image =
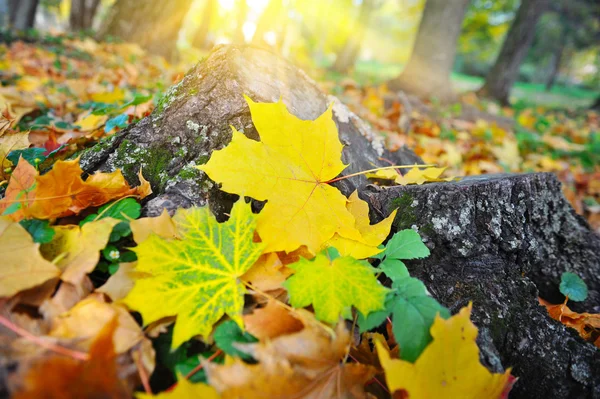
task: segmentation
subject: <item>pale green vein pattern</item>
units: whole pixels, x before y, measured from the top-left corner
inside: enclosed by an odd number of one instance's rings
[[[379,283],[374,275],[375,271],[368,262],[357,260],[351,257],[341,257],[331,260],[324,253],[320,253],[311,261],[302,259],[296,263],[287,266],[296,271],[284,284],[288,291],[291,305],[296,308],[306,307],[312,303],[316,318],[329,323],[336,323],[341,315],[345,319],[352,319],[351,309],[352,305],[365,316],[374,311],[380,310],[384,308],[385,297],[388,290]]]
[[[261,254],[264,244],[252,242],[256,224],[256,215],[252,214],[249,204],[240,199],[233,207],[230,219],[224,223],[218,223],[207,207],[178,210],[174,218],[181,239],[166,239],[153,235],[134,249],[138,257],[137,271],[151,273],[152,277],[137,280],[134,287],[124,300],[126,305],[142,314],[145,325],[164,317],[177,315],[173,335],[172,348],[176,347],[195,335],[209,336],[213,325],[226,313],[242,327],[241,313],[243,308],[245,288],[238,278],[246,272]]]

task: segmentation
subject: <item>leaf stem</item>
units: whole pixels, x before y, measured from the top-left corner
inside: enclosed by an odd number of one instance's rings
[[[427,164],[423,165],[416,164],[412,165],[396,165],[371,169],[354,173],[336,178],[330,180],[323,183],[332,183],[338,181],[365,174],[382,170],[397,169],[402,169],[418,167],[419,168],[424,168],[435,167],[437,164]]]
[[[32,334],[28,331],[20,327],[13,323],[2,315],[0,315],[0,323],[6,327],[20,336],[40,346],[57,353],[77,359],[85,361],[89,359],[89,355],[86,353],[73,350],[48,342],[43,339]]]
[[[136,366],[139,375],[146,394],[151,395],[153,394],[149,383],[149,377],[147,372],[141,360],[141,350],[137,353],[132,353],[132,357]]]

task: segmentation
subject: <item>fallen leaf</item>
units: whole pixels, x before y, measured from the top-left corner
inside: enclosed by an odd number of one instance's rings
[[[492,399],[501,397],[509,381],[510,369],[503,374],[493,374],[480,363],[479,356],[479,349],[475,341],[477,334],[477,328],[470,322],[471,305],[460,310],[459,314],[445,320],[437,316],[431,330],[433,341],[423,352],[414,364],[403,360],[391,359],[390,355],[380,342],[375,342],[381,364],[385,371],[387,384],[391,392],[401,391],[410,398],[420,399],[455,398],[488,398]]]
[[[23,219],[25,216],[23,206],[33,201],[35,197],[35,192],[31,189],[35,183],[35,179],[38,174],[37,170],[21,157],[16,167],[13,171],[10,178],[9,184],[6,190],[4,198],[0,200],[0,214],[7,214],[12,219],[16,221]]]
[[[118,301],[126,297],[129,292],[133,287],[136,279],[142,278],[151,276],[147,273],[143,273],[135,270],[136,262],[131,262],[129,263],[121,263],[116,273],[109,277],[105,284],[96,289],[95,292],[100,292],[105,294],[114,302]]]
[[[178,382],[174,389],[168,392],[163,392],[156,395],[152,395],[144,393],[136,393],[135,396],[138,399],[190,399],[194,398],[201,399],[219,399],[220,397],[214,388],[204,383],[192,383],[183,377],[179,377]]]
[[[100,296],[92,295],[79,302],[69,310],[53,319],[51,330],[48,335],[52,337],[64,339],[76,339],[77,347],[84,350],[88,349],[95,338],[106,324],[113,319],[117,319],[117,325],[113,334],[114,351],[118,354],[125,352],[145,339],[144,334],[137,323],[125,308],[120,306],[103,302]]]
[[[114,226],[121,222],[120,220],[109,218],[105,218],[94,222],[87,223],[81,227],[75,225],[59,226],[54,226],[55,235],[51,243],[43,244],[41,249],[46,259],[56,259],[55,263],[62,271],[61,280],[77,285],[81,284],[84,277],[94,269],[100,257],[100,251],[105,247]]]
[[[253,241],[256,218],[249,205],[240,200],[233,206],[230,219],[224,223],[218,223],[207,207],[178,210],[174,218],[180,239],[166,239],[153,234],[134,249],[138,257],[137,271],[149,273],[151,277],[136,280],[133,288],[123,301],[131,308],[140,312],[146,325],[163,317],[177,315],[171,348],[176,348],[194,335],[208,336],[212,330],[212,326],[226,313],[239,325],[243,326],[241,314],[244,302],[245,288],[239,279],[251,266],[262,252],[264,245]]]
[[[8,217],[0,216],[0,258],[2,261],[2,268],[0,268],[0,297],[9,297],[14,295],[21,291],[41,284],[60,275],[60,270],[53,264],[42,257],[39,250],[40,244],[35,243],[29,233],[18,223],[11,221]]]
[[[57,161],[49,172],[41,176],[36,175],[33,183],[25,189],[29,194],[26,201],[21,202],[21,212],[10,214],[14,220],[20,220],[24,217],[31,217],[39,219],[49,219],[77,214],[82,210],[89,207],[99,206],[115,199],[130,195],[135,195],[143,198],[148,192],[147,184],[142,183],[141,188],[130,188],[119,170],[109,173],[96,173],[92,175],[84,182],[81,177],[82,172],[78,158],[70,161]],[[4,210],[10,206],[22,190],[23,181],[15,181],[11,178],[7,191],[11,189],[11,195],[0,201],[0,211]]]
[[[165,208],[159,217],[148,217],[130,221],[130,226],[134,239],[137,244],[140,244],[148,238],[152,233],[164,238],[173,238],[177,237],[177,230],[175,224],[166,209]]]
[[[367,261],[361,261],[351,257],[340,257],[332,247],[325,252],[321,253],[311,260],[302,258],[296,263],[288,265],[295,272],[286,282],[284,286],[289,292],[291,305],[296,308],[306,307],[312,304],[317,319],[330,323],[338,321],[340,316],[346,319],[352,319],[351,309],[353,305],[365,316],[371,312],[383,309],[386,294],[389,290],[380,284],[375,276],[376,270]]]
[[[56,356],[46,358],[33,365],[27,372],[24,379],[24,389],[15,393],[12,398],[19,399],[29,399],[50,398],[73,399],[100,397],[104,398],[125,399],[131,398],[131,392],[125,385],[117,367],[113,342],[113,334],[118,325],[117,319],[113,319],[104,326],[91,346],[88,361],[81,361],[66,357]]]
[[[600,348],[597,344],[600,337],[600,314],[580,313],[574,312],[565,304],[559,304],[553,305],[542,299],[538,298],[540,304],[545,307],[552,318],[562,323],[566,326],[577,330],[580,336],[587,341],[593,342]]]
[[[0,134],[0,178],[3,179],[9,178],[5,171],[12,166],[12,162],[7,159],[8,154],[12,151],[17,150],[28,148],[30,144],[28,137],[29,133],[27,131],[23,132],[16,132],[12,133]]]
[[[313,398],[365,398],[364,385],[375,373],[375,369],[370,366],[354,363],[339,363],[345,357],[350,341],[350,336],[343,323],[338,326],[333,334],[318,324],[314,318],[303,313],[305,326],[301,331],[254,344],[239,345],[242,349],[252,355],[259,363],[254,365],[245,363],[238,359],[222,366],[207,362],[205,366],[209,383],[221,394],[222,398],[250,398],[254,399],[276,397]]]
[[[87,114],[81,114],[74,124],[80,127],[80,131],[90,132],[102,126],[107,122],[108,116],[104,115],[95,115],[91,112]]]
[[[212,179],[222,185],[221,189],[226,192],[248,196],[258,200],[268,200],[258,217],[257,231],[266,246],[265,252],[285,251],[290,253],[304,244],[313,255],[336,233],[346,238],[361,241],[362,237],[355,227],[355,219],[346,207],[346,198],[338,190],[326,183],[341,173],[346,167],[341,160],[342,145],[339,140],[337,129],[332,117],[332,107],[314,121],[301,120],[288,112],[282,101],[275,103],[256,103],[246,97],[252,116],[253,122],[261,138],[260,142],[249,139],[234,128],[232,142],[222,150],[214,151],[207,164],[198,167]]]
[[[390,233],[391,226],[396,215],[397,210],[395,210],[386,218],[377,224],[371,226],[369,216],[369,206],[367,202],[360,199],[356,190],[348,198],[347,208],[354,217],[356,221],[355,226],[362,236],[362,242],[346,238],[336,233],[331,239],[324,244],[325,247],[333,247],[337,249],[342,256],[349,256],[359,259],[371,257],[381,252],[380,245]]]
[[[281,288],[286,279],[292,274],[292,270],[284,265],[278,253],[271,252],[266,254],[261,255],[248,271],[241,277],[242,280],[250,283],[255,287],[263,291],[269,291]]]
[[[260,340],[271,339],[284,335],[296,332],[303,328],[303,323],[275,300],[270,299],[265,307],[256,309],[252,313],[243,316],[244,324],[247,331]]]

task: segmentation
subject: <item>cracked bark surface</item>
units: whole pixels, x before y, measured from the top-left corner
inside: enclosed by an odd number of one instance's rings
[[[513,367],[513,374],[520,378],[511,392],[510,398],[600,398],[600,352],[593,345],[582,340],[576,332],[551,319],[537,301],[538,295],[556,304],[564,300],[558,289],[562,272],[571,271],[580,275],[588,284],[589,296],[585,302],[568,305],[578,311],[600,312],[600,239],[571,207],[562,195],[559,182],[552,173],[534,173],[517,175],[486,175],[466,178],[459,182],[385,188],[369,185],[361,191],[361,196],[370,202],[374,220],[379,220],[400,205],[394,229],[417,227],[431,250],[431,257],[407,263],[411,274],[424,282],[433,296],[454,312],[473,300],[473,318],[481,333],[479,339],[483,360],[490,368],[499,370],[500,363],[506,367]]]
[[[85,152],[81,157],[82,168],[87,172],[122,169],[126,178],[133,183],[137,182],[136,174],[141,166],[154,191],[159,195],[146,204],[145,210],[147,215],[158,215],[163,208],[174,209],[179,206],[204,205],[208,202],[217,215],[230,208],[231,196],[221,194],[204,174],[193,167],[207,161],[212,151],[226,146],[232,138],[231,125],[251,138],[259,139],[252,122],[244,94],[259,102],[276,102],[281,97],[290,111],[301,119],[315,119],[333,103],[334,116],[344,148],[343,162],[350,165],[342,174],[347,174],[380,166],[390,166],[381,157],[398,164],[423,163],[411,150],[401,150],[391,153],[384,149],[383,142],[366,124],[336,99],[323,93],[316,84],[303,72],[269,51],[249,46],[218,46],[205,60],[189,71],[181,82],[169,89],[151,115]],[[361,176],[341,181],[338,186],[347,195],[367,180]]]
[[[559,183],[551,173],[470,177],[458,182],[382,189],[368,184],[362,176],[340,181],[337,187],[347,194],[359,187],[361,196],[371,203],[373,222],[390,213],[395,205],[401,208],[394,224],[397,229],[418,227],[432,253],[428,259],[408,263],[412,274],[425,282],[433,296],[454,311],[472,301],[474,321],[480,329],[479,342],[484,363],[494,371],[513,366],[513,373],[520,378],[510,398],[569,398],[600,397],[600,352],[547,315],[545,309],[537,304],[537,295],[556,303],[563,301],[558,289],[561,272],[568,270],[578,273],[591,289],[587,302],[573,306],[576,311],[600,312],[600,240],[574,211],[562,195]],[[334,117],[344,144],[343,159],[349,166],[343,174],[389,165],[381,157],[403,165],[422,161],[409,150],[387,153],[368,126],[342,104],[325,94],[304,73],[268,51],[246,46],[220,46],[186,75],[182,82],[170,89],[150,116],[103,141],[83,154],[80,162],[86,172],[122,170],[130,183],[137,183],[136,174],[141,166],[156,195],[143,206],[145,215],[158,215],[164,209],[209,205],[218,216],[227,211],[235,197],[221,192],[196,166],[207,161],[213,150],[223,148],[231,139],[230,124],[251,138],[258,139],[243,94],[257,101],[272,102],[282,98],[292,113],[303,119],[314,119],[333,103]]]

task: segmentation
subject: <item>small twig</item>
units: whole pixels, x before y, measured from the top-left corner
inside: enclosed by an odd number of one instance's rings
[[[358,313],[356,310],[353,320],[352,327],[350,333],[351,340],[352,338],[353,340],[355,327],[357,322]],[[350,350],[352,345],[349,345],[346,351],[345,358],[344,356],[343,363],[345,363],[350,355]],[[354,359],[353,359],[353,360],[357,361]]]
[[[564,312],[564,309],[569,299],[569,295],[565,296],[565,300],[561,306],[561,313],[560,313],[558,321],[561,322],[562,322],[562,316]]]
[[[332,183],[338,181],[365,174],[382,170],[396,169],[419,168],[424,168],[435,167],[437,164],[427,164],[423,165],[417,164],[412,165],[396,165],[385,167],[381,167],[367,170],[354,173],[336,178],[330,180],[323,183]]]
[[[151,395],[153,394],[150,385],[149,381],[149,377],[145,368],[141,361],[141,350],[137,354],[133,353],[131,354],[137,369],[143,386],[146,394]]]
[[[80,360],[85,361],[89,359],[89,355],[86,353],[73,350],[48,342],[39,337],[32,334],[28,331],[18,326],[3,316],[0,315],[0,324],[4,325],[7,328],[24,338],[38,345],[54,352]]]

